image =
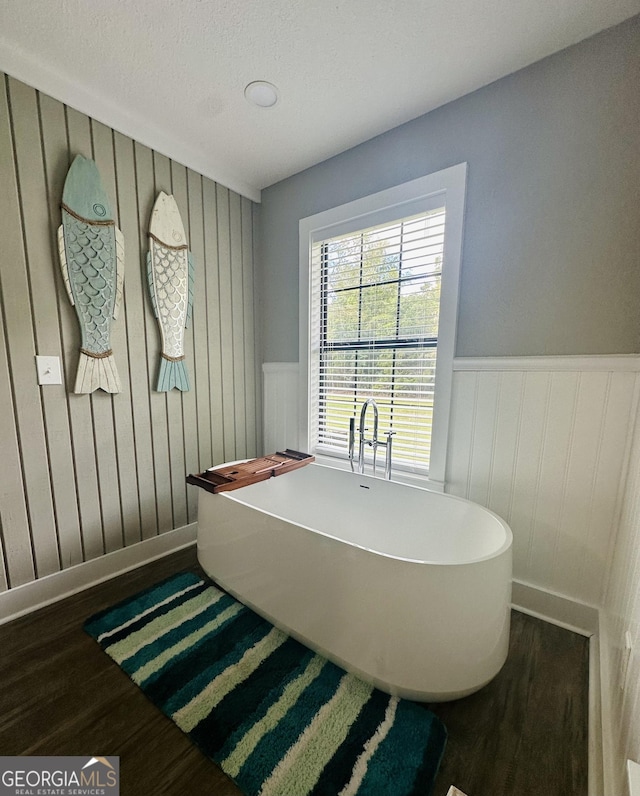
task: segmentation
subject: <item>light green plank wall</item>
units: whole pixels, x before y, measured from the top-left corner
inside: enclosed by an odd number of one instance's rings
[[[255,357],[254,318],[253,203],[242,197],[14,79],[0,75],[0,375],[0,592],[195,521],[198,495],[185,485],[185,475],[221,462],[260,454],[260,399]],[[95,158],[125,241],[124,307],[112,328],[112,342],[124,391],[119,394],[72,395],[80,340],[79,326],[60,277],[55,241],[63,183],[72,158],[79,153]],[[148,220],[158,191],[175,194],[196,261],[194,321],[186,336],[186,353],[192,388],[190,392],[155,393],[160,344],[159,331],[149,303],[145,272]],[[39,387],[36,374],[35,354],[61,356],[65,385]]]

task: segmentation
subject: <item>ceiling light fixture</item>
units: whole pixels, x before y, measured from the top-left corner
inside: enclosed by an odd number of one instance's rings
[[[266,81],[253,81],[246,86],[244,90],[244,94],[247,100],[252,104],[262,108],[268,108],[272,107],[278,102],[279,96],[277,87],[271,83]]]

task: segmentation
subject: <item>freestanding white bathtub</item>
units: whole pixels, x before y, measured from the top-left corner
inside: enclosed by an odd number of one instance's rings
[[[241,489],[215,494],[199,490],[198,555],[201,566],[221,586],[271,622],[336,663],[391,694],[420,701],[443,701],[464,697],[488,683],[502,667],[508,652],[512,566],[512,533],[504,521],[483,507],[459,498],[311,463],[303,468]]]

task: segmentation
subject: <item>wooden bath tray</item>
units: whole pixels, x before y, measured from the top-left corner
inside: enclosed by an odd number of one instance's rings
[[[307,465],[315,460],[315,456],[288,449],[283,452],[279,452],[244,462],[231,465],[227,465],[195,475],[191,474],[186,477],[187,483],[195,485],[213,493],[233,490],[283,474]]]

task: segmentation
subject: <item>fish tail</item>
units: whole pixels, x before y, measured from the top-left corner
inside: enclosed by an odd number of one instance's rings
[[[156,390],[159,392],[167,392],[175,387],[182,391],[190,391],[190,385],[189,378],[184,359],[175,360],[166,358],[162,356],[160,362],[160,366]]]
[[[100,388],[108,393],[121,393],[121,384],[114,357],[110,352],[106,355],[97,357],[81,351],[78,365],[74,393],[90,393]]]

